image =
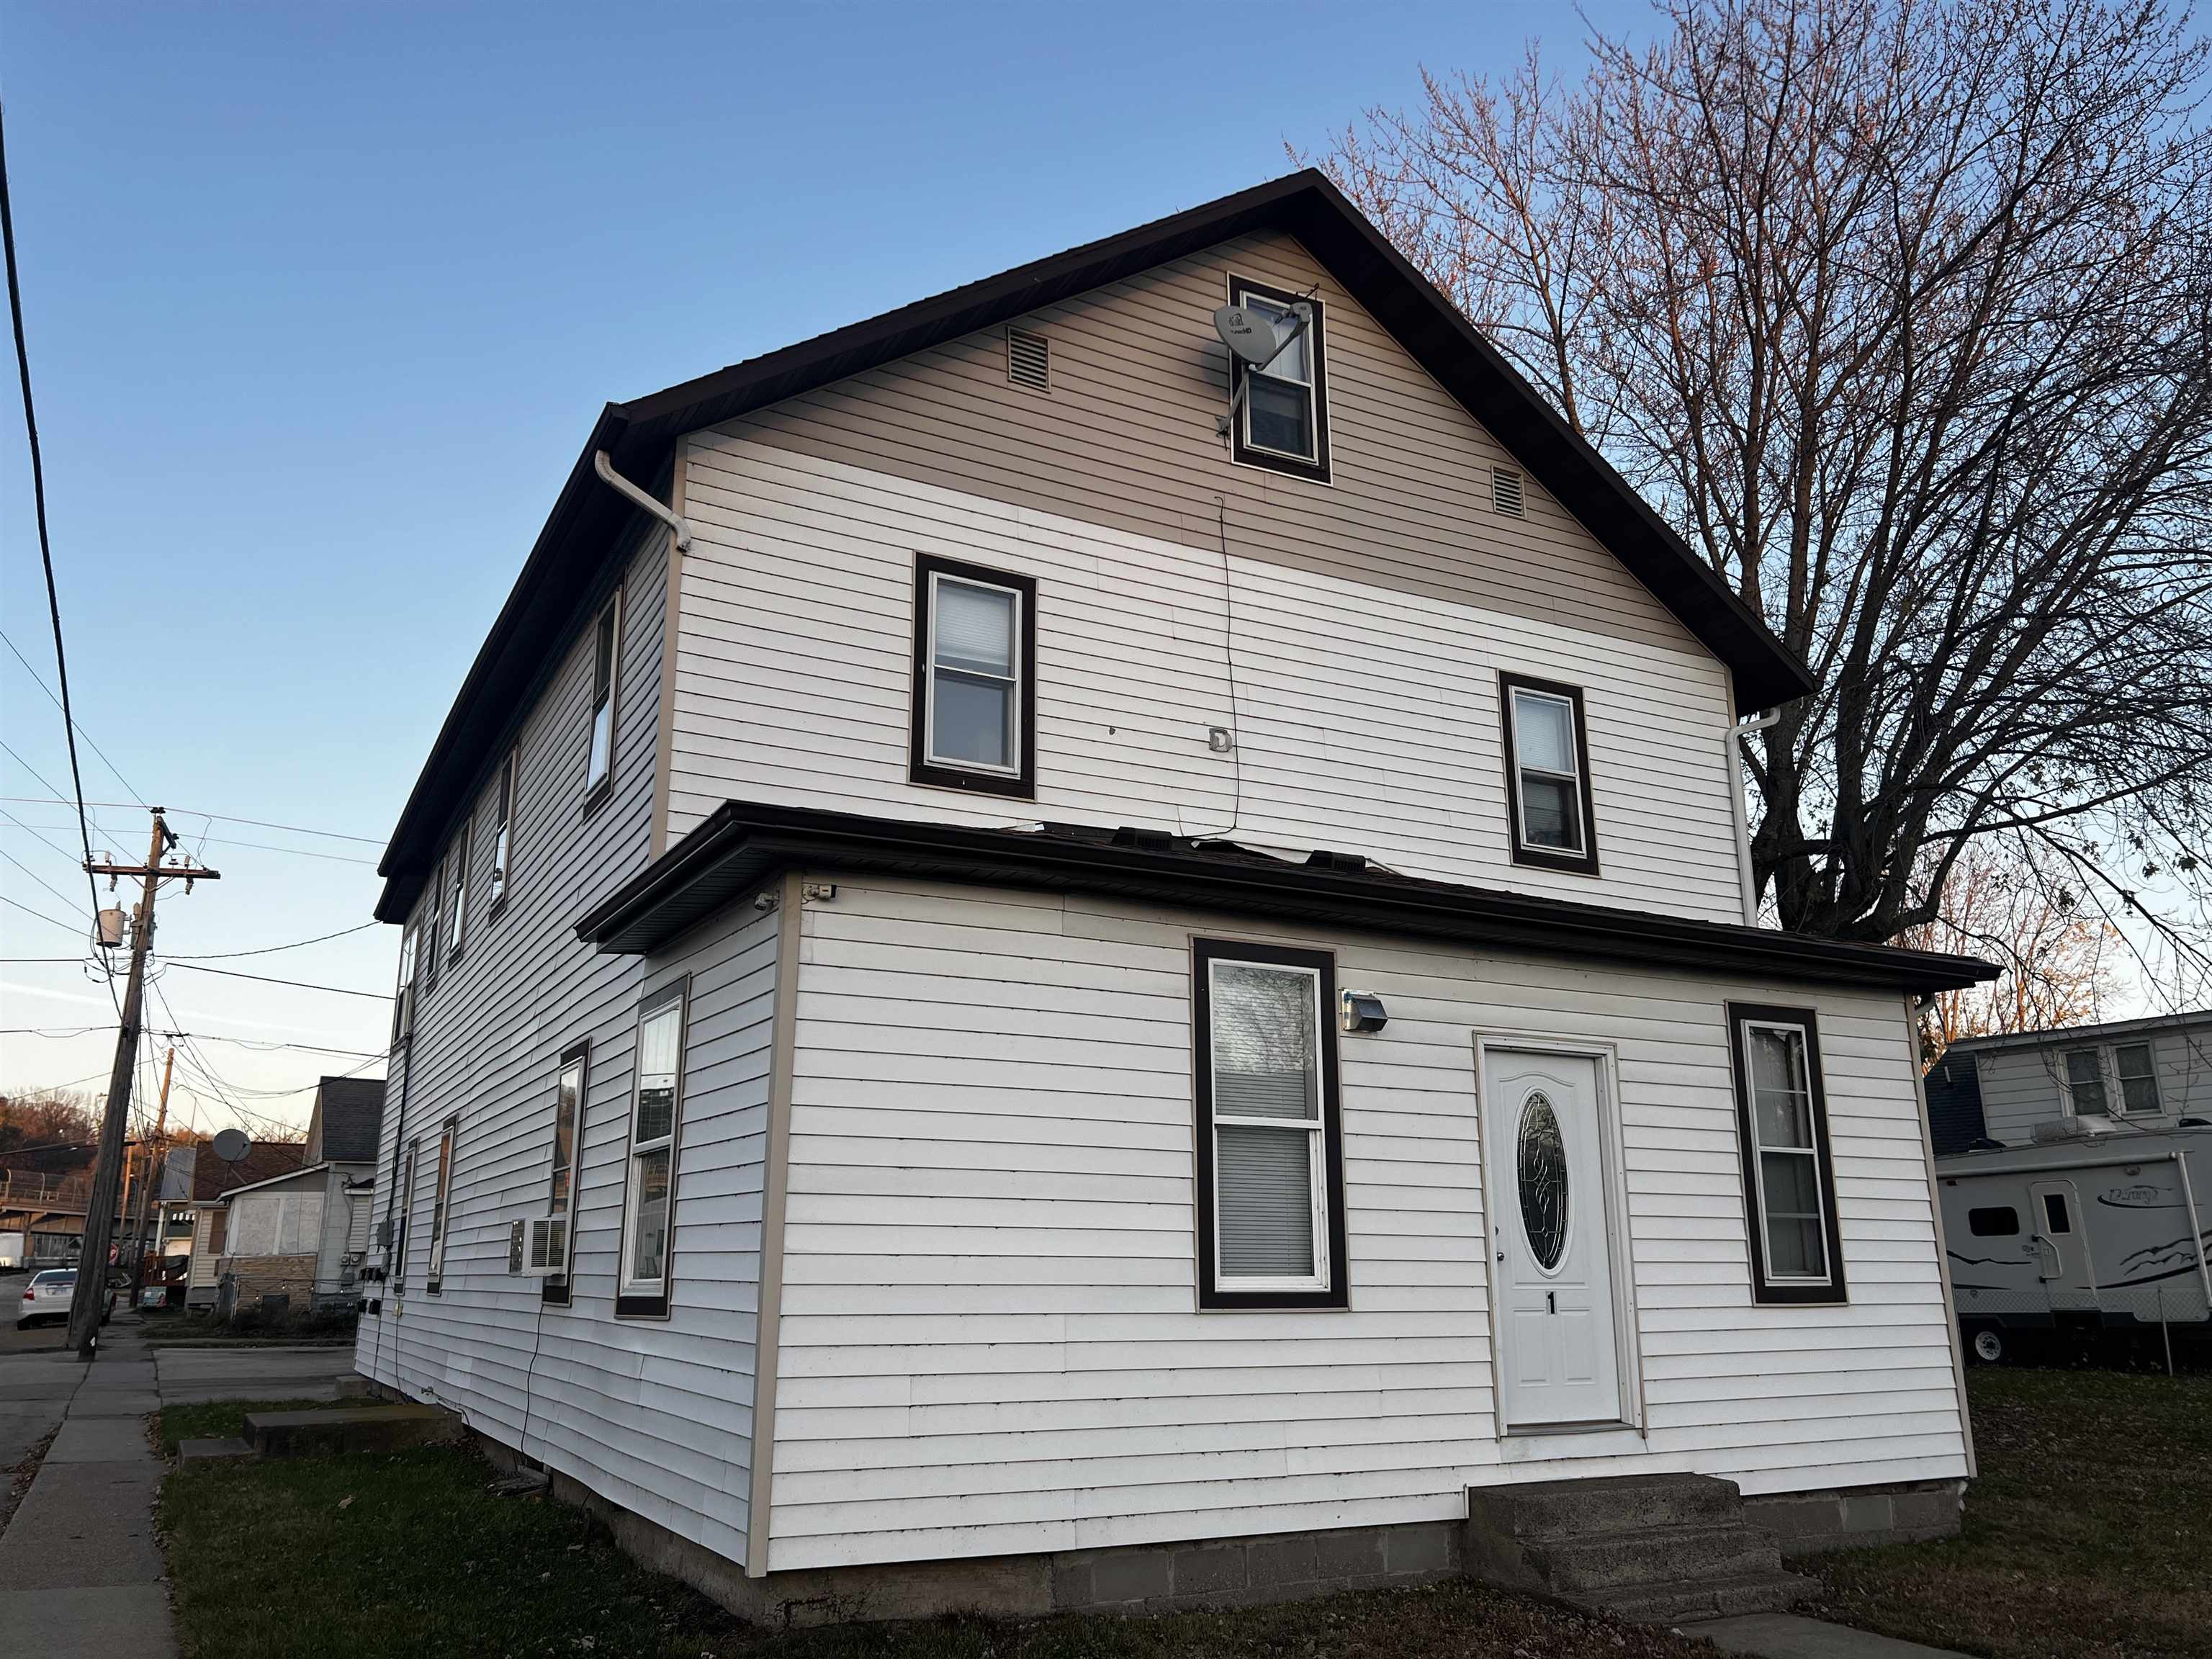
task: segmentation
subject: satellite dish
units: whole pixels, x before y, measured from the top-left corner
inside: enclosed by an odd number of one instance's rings
[[[212,1149],[217,1158],[234,1166],[251,1152],[252,1144],[248,1137],[240,1129],[228,1128],[218,1133],[212,1140]]]
[[[1272,362],[1288,341],[1277,321],[1256,308],[1229,304],[1214,311],[1213,320],[1218,334],[1233,354],[1248,364],[1261,368]]]

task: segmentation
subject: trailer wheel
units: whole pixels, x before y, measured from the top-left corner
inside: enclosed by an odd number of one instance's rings
[[[1970,1347],[1974,1358],[1981,1364],[1994,1364],[2001,1363],[2006,1356],[2006,1346],[2002,1331],[1995,1326],[1983,1326],[1970,1332]]]

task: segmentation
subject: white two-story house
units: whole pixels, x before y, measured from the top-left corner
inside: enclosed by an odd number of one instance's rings
[[[635,1547],[761,1615],[1183,1601],[1429,1574],[1451,1567],[1471,1486],[1688,1472],[1910,1529],[1972,1471],[1915,1060],[1913,997],[1987,975],[1977,963],[1755,927],[1734,725],[1808,690],[1804,666],[1322,178],[1304,173],[620,405],[600,416],[459,694],[391,840],[379,916],[406,930],[359,1368],[391,1390],[463,1409],[471,1427],[607,1514]],[[1214,313],[1237,304],[1285,343],[1264,364],[1231,354]]]

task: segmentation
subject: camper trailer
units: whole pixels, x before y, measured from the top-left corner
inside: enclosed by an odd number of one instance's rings
[[[2173,1341],[2212,1340],[2212,1264],[2207,1264],[2207,1200],[2212,1194],[2212,1125],[2142,1131],[2104,1117],[2075,1116],[2039,1126],[2033,1144],[1971,1151],[1936,1159],[1948,1263],[1962,1334],[1976,1359],[1993,1364],[2035,1338],[2160,1329]]]

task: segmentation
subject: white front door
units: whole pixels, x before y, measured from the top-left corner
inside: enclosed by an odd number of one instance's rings
[[[1502,1429],[1607,1424],[1623,1420],[1597,1060],[1589,1055],[1493,1048],[1486,1051],[1483,1151],[1497,1289]]]

